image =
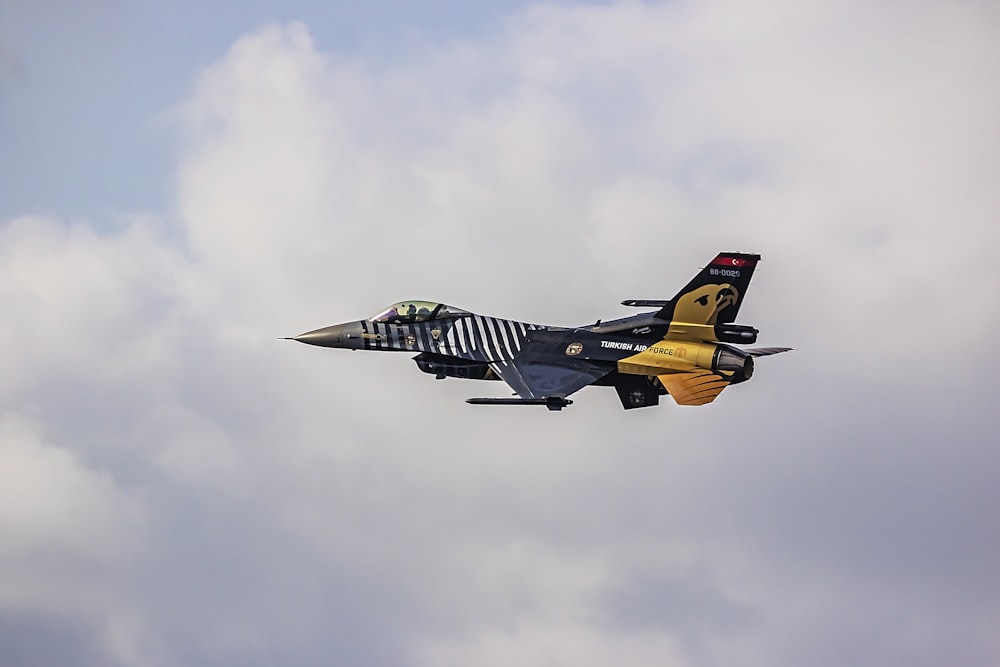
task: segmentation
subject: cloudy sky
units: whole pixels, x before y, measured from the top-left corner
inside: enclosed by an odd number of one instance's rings
[[[794,666],[1000,665],[1000,446],[997,442],[1000,214],[1000,6],[993,2],[676,1],[663,3],[396,2],[85,2],[1,0],[0,13],[0,665],[275,665],[497,666],[520,665]],[[504,394],[501,387],[421,375],[406,356],[318,349],[275,338],[368,315],[401,298],[438,300],[487,314],[564,326],[624,315],[621,298],[667,298],[718,250],[756,251],[765,257],[740,317],[762,330],[761,344],[795,346],[795,353],[760,360],[754,381],[731,389],[709,407],[623,411],[610,388],[586,388],[564,412],[468,407],[465,397]]]

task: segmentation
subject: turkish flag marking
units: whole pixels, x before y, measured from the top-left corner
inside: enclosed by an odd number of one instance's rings
[[[743,267],[750,263],[750,260],[734,257],[719,256],[713,261],[713,265],[728,267]]]

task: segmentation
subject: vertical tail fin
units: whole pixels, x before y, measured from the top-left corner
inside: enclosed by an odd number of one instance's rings
[[[668,303],[655,316],[660,319],[702,325],[730,323],[735,321],[760,255],[729,252],[719,254],[704,268]]]

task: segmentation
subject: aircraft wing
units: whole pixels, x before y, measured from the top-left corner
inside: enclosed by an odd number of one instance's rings
[[[578,360],[571,363],[561,363],[548,355],[530,352],[530,345],[511,361],[499,361],[491,364],[493,371],[523,399],[537,399],[553,397],[565,397],[595,382],[613,370],[608,366],[582,360]]]
[[[759,348],[749,348],[744,351],[754,357],[767,356],[793,350],[792,348],[784,347],[763,347]]]

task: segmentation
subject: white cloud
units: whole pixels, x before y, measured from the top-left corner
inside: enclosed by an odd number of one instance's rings
[[[8,413],[0,416],[0,561],[5,583],[0,592],[0,618],[7,620],[17,614],[50,619],[37,625],[59,635],[63,624],[82,625],[90,638],[67,644],[86,654],[103,655],[119,664],[148,665],[148,646],[137,647],[147,641],[142,620],[118,589],[118,572],[145,556],[147,527],[141,501],[121,487],[110,470],[88,466],[70,448],[47,443],[40,427],[31,416]],[[52,647],[32,646],[34,639],[30,634],[16,638],[1,652],[9,657],[17,656],[22,643],[33,656],[46,656]],[[83,649],[90,642],[100,648]]]
[[[677,667],[689,664],[670,636],[654,633],[631,633],[609,634],[595,632],[593,627],[586,624],[549,624],[542,622],[527,622],[508,629],[491,629],[481,634],[450,645],[431,646],[424,648],[417,664],[425,665],[458,666],[472,663],[492,667],[515,663],[532,667],[556,664],[592,665],[596,666],[622,662],[629,664]]]
[[[77,461],[70,450],[45,443],[39,436],[37,427],[22,417],[8,414],[0,422],[0,468],[4,473],[4,482],[0,489],[0,523],[3,533],[0,553],[6,561],[17,560],[24,567],[41,553],[63,551],[99,562],[116,560],[131,551],[130,541],[139,516],[139,508],[115,483],[109,473],[93,470]]]

